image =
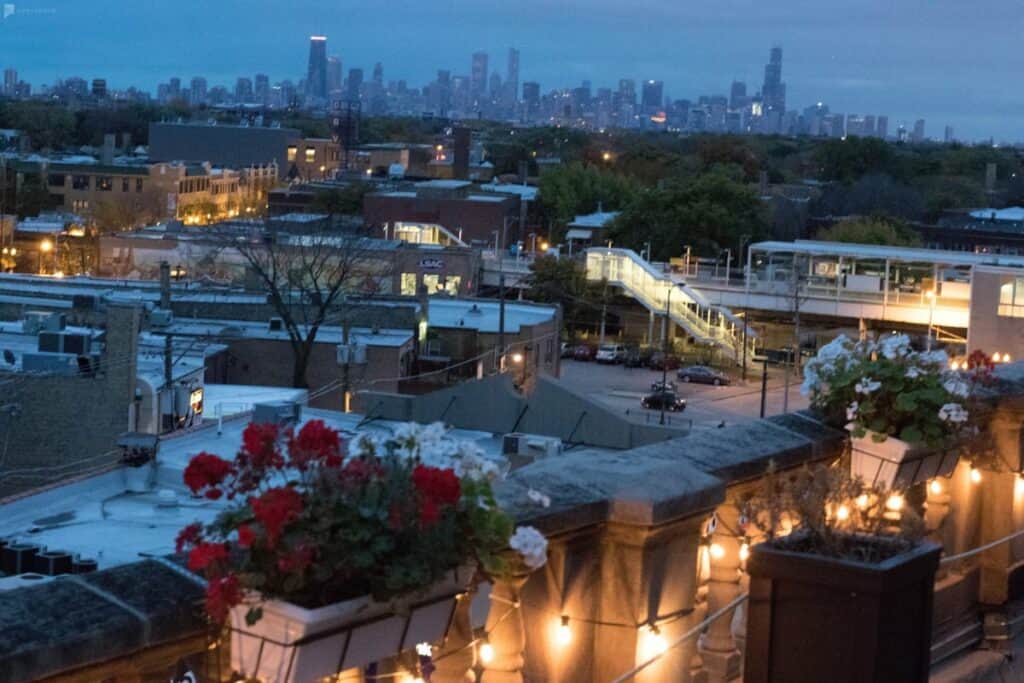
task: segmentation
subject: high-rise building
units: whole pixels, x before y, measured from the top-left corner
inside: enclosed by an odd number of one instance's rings
[[[239,77],[236,82],[235,93],[235,101],[239,103],[250,103],[253,99],[253,85],[251,79],[244,77]]]
[[[741,81],[733,81],[730,90],[729,109],[734,110],[738,110],[744,108],[747,103],[747,87],[745,82]]]
[[[192,78],[190,83],[189,98],[190,104],[197,105],[205,103],[207,99],[207,82],[205,78],[196,76]]]
[[[265,74],[256,74],[254,80],[254,99],[256,103],[265,106],[269,104],[270,94],[270,86],[269,77]]]
[[[327,97],[327,69],[326,36],[311,36],[306,81],[306,96],[322,100]]]
[[[105,98],[107,95],[107,83],[105,79],[99,78],[92,79],[91,88],[91,92],[94,97],[99,98]]]
[[[886,139],[888,135],[888,116],[878,116],[876,126],[876,136],[883,139]]]
[[[944,130],[944,142],[948,144],[949,143],[955,142],[954,127],[947,125]]]
[[[327,79],[327,86],[328,92],[336,92],[341,91],[343,78],[343,66],[340,57],[336,56],[332,56],[328,58],[326,75]]]
[[[874,115],[865,115],[863,125],[863,135],[866,137],[872,137],[876,136],[876,120]]]
[[[923,142],[925,139],[925,119],[917,119],[915,122],[910,138],[914,142]]]
[[[18,77],[16,69],[10,68],[4,69],[3,95],[13,95],[18,82]]]
[[[519,85],[519,62],[520,54],[518,50],[514,48],[509,48],[507,70],[505,82],[505,86],[508,96],[509,104],[514,105],[518,99]]]
[[[486,91],[488,74],[488,54],[482,51],[473,53],[472,58],[470,81],[469,85],[470,97],[475,101],[481,100]]]
[[[360,101],[363,81],[363,70],[358,68],[349,69],[347,84],[346,99],[353,102]]]
[[[540,84],[537,82],[524,82],[522,88],[522,98],[525,105],[525,111],[527,120],[532,120],[539,116],[541,95],[540,92]]]
[[[647,80],[642,84],[641,109],[642,113],[647,114],[653,114],[661,110],[664,104],[663,85],[663,81]]]
[[[769,62],[765,67],[764,82],[762,88],[762,99],[765,110],[777,111],[781,113],[785,112],[786,106],[786,87],[782,80],[782,47],[772,47]]]
[[[377,85],[383,85],[383,67],[381,62],[377,62],[374,66],[372,77],[373,83]]]
[[[181,98],[181,80],[177,77],[173,77],[169,79],[168,96],[168,100],[174,100]]]

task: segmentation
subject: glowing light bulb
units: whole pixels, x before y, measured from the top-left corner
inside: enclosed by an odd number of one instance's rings
[[[940,481],[936,478],[931,480],[929,484],[929,488],[930,492],[934,495],[938,495],[942,493],[942,485]]]
[[[419,656],[423,656],[428,657],[432,656],[432,647],[430,643],[425,642],[421,642],[416,645],[416,651]]]
[[[836,518],[840,521],[845,521],[849,519],[850,514],[850,510],[848,506],[844,505],[840,505],[837,509],[836,514]]]
[[[869,503],[869,498],[867,494],[862,494],[857,497],[855,502],[859,509],[863,510],[867,508]]]
[[[710,547],[710,551],[711,557],[715,559],[719,559],[723,558],[725,554],[725,550],[720,544],[716,543],[712,543]]]
[[[1001,355],[999,352],[995,352],[992,356],[992,357],[993,362],[997,362],[995,363],[1001,362]]]
[[[1007,363],[1011,362],[1011,357],[1009,353],[1007,353],[1003,355],[1003,363]]]
[[[668,644],[666,640],[655,625],[648,626],[647,644],[647,648],[651,656],[658,656],[664,654],[668,649]]]
[[[739,556],[741,561],[745,562],[749,557],[750,550],[749,543],[743,542],[740,547],[739,552]]]
[[[977,467],[972,467],[970,471],[970,478],[972,483],[977,484],[981,482],[982,476],[980,471]]]
[[[563,615],[557,632],[557,643],[562,646],[568,646],[572,640],[572,632],[569,623],[569,618],[567,615]]]
[[[898,494],[893,494],[886,500],[886,508],[891,511],[897,512],[901,510],[904,504],[904,499],[902,495]]]
[[[490,643],[485,641],[480,645],[479,652],[480,661],[486,664],[490,663],[494,657],[494,651],[493,647]]]
[[[1018,474],[1015,483],[1014,492],[1019,496],[1024,496],[1024,475]]]
[[[955,360],[954,360],[950,362],[950,366],[951,370],[955,371],[959,370],[959,363]]]

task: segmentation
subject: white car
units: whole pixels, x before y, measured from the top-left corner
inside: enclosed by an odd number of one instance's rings
[[[605,344],[600,346],[596,354],[595,360],[599,363],[622,363],[625,359],[626,353],[626,349],[624,345],[614,344]]]

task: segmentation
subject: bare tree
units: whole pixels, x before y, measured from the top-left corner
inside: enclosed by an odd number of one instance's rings
[[[311,232],[291,234],[266,229],[259,234],[240,237],[237,232],[229,236],[233,247],[242,257],[251,275],[268,295],[268,301],[282,321],[282,327],[287,332],[293,353],[293,387],[308,388],[307,371],[317,335],[325,325],[338,324],[343,327],[344,343],[348,343],[348,332],[354,320],[357,306],[352,297],[364,299],[390,290],[392,253],[373,248],[377,242],[361,235],[343,234],[322,226]]]

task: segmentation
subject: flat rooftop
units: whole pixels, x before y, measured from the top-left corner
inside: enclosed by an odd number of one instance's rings
[[[430,299],[428,309],[428,324],[432,327],[450,328],[463,327],[486,333],[498,333],[500,326],[500,303],[495,300],[449,299],[435,297]],[[521,327],[539,324],[553,320],[558,312],[554,306],[505,302],[505,331],[513,334],[519,332]]]
[[[1024,257],[918,248],[883,246],[807,240],[798,240],[793,242],[767,241],[750,244],[750,249],[755,251],[820,256],[831,256],[858,259],[868,259],[970,266],[979,265],[990,265],[1024,267]]]

